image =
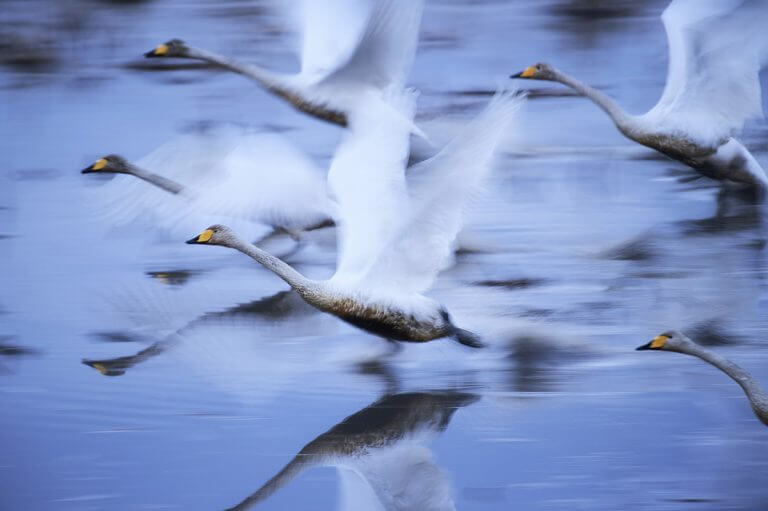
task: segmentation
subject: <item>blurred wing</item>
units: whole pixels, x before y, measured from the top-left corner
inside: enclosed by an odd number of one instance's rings
[[[315,81],[321,79],[344,64],[351,56],[361,38],[372,7],[372,0],[300,0],[291,2],[278,1],[278,5],[284,11],[297,34],[297,53],[301,62],[301,72],[307,79]]]
[[[398,225],[402,221],[407,199],[405,177],[405,167],[408,155],[410,125],[415,109],[416,94],[412,91],[403,91],[393,98],[391,104],[375,101],[367,102],[350,117],[350,127],[345,131],[330,167],[328,178],[330,191],[339,208],[338,224],[339,258],[334,281],[356,282],[366,274],[370,266],[389,243]]]
[[[390,85],[403,86],[412,66],[418,40],[419,27],[423,9],[423,0],[377,0],[369,18],[361,39],[348,61],[336,71],[323,80],[324,83],[366,83],[382,89]]]
[[[514,93],[498,93],[482,113],[465,127],[460,134],[435,156],[408,169],[407,183],[409,196],[405,218],[388,247],[369,268],[365,280],[370,286],[389,287],[397,291],[421,292],[427,289],[451,255],[453,242],[462,225],[464,210],[472,195],[481,189],[483,180],[492,166],[493,155],[503,133],[524,100],[524,96]]]
[[[195,208],[231,218],[246,219],[271,225],[298,229],[317,224],[334,216],[334,208],[328,196],[325,175],[300,151],[283,137],[273,134],[254,133],[243,135],[240,141],[212,171],[214,178],[199,191],[198,198],[192,202]]]
[[[761,94],[759,73],[768,51],[768,8],[763,0],[674,0],[662,15],[669,43],[669,68],[667,82],[661,99],[647,115],[655,117],[655,121],[685,132],[703,143],[712,144],[740,129],[747,119],[762,116]]]

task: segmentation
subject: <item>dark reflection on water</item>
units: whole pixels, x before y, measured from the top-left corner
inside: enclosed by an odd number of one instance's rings
[[[446,429],[457,409],[475,402],[479,397],[471,393],[449,391],[412,392],[385,396],[345,419],[304,446],[292,460],[260,488],[229,510],[246,510],[268,498],[302,472],[310,468],[324,465],[337,467],[343,471],[341,497],[352,509],[373,509],[377,508],[411,510],[446,509],[453,507],[448,478],[436,464],[430,451],[424,446],[425,442]]]

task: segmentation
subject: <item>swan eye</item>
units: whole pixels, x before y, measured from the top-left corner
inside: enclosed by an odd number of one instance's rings
[[[102,158],[98,160],[91,166],[91,170],[97,171],[102,169],[105,168],[108,162],[105,158]]]
[[[650,344],[650,348],[653,349],[661,349],[666,343],[669,338],[665,335],[659,335],[652,340]]]
[[[209,241],[214,233],[214,231],[210,229],[207,229],[201,233],[198,237],[197,239],[198,243],[205,243]]]

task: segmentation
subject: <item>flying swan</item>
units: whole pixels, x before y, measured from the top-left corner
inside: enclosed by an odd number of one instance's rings
[[[423,7],[423,0],[337,0],[329,1],[303,0],[288,8],[288,13],[301,25],[300,50],[301,70],[296,74],[284,74],[241,62],[189,45],[179,39],[173,39],[144,54],[147,58],[170,57],[202,60],[252,79],[268,91],[286,100],[298,110],[320,119],[346,127],[350,113],[359,103],[382,98],[388,88],[403,86],[412,65],[418,39],[418,33]],[[416,126],[412,126],[414,132],[423,136]]]
[[[106,155],[84,169],[82,173],[110,173],[132,175],[155,186],[150,188],[139,182],[130,183],[121,178],[100,188],[99,194],[107,204],[115,224],[127,223],[142,215],[151,214],[159,224],[172,228],[174,224],[202,213],[219,218],[239,219],[271,226],[274,232],[285,232],[296,240],[302,232],[333,225],[337,207],[328,196],[325,176],[305,155],[278,134],[250,133],[228,126],[212,130],[187,134],[174,138],[134,164],[119,155]],[[163,171],[165,177],[155,173],[150,169]]]
[[[764,190],[768,187],[768,179],[764,170],[752,155],[733,135],[740,130],[748,118],[763,117],[759,73],[768,49],[768,12],[764,0],[674,0],[662,14],[669,47],[669,65],[666,85],[659,102],[644,115],[631,115],[624,111],[607,95],[544,63],[536,64],[511,77],[516,78],[555,81],[571,87],[594,102],[609,115],[621,133],[630,139],[684,163],[709,178],[739,182]]]
[[[469,347],[482,347],[477,336],[454,325],[444,306],[421,294],[430,287],[442,265],[451,254],[451,244],[461,226],[464,206],[489,169],[499,139],[523,100],[519,94],[498,93],[483,112],[434,157],[410,167],[406,178],[405,167],[409,149],[410,121],[414,115],[416,95],[411,90],[393,94],[391,107],[373,102],[355,112],[350,128],[345,131],[330,168],[328,177],[331,194],[337,201],[339,212],[337,219],[339,254],[336,273],[329,279],[322,281],[308,279],[277,258],[237,237],[231,229],[221,225],[211,226],[187,243],[227,246],[245,253],[282,278],[310,304],[360,328],[391,340],[423,342],[449,336]]]

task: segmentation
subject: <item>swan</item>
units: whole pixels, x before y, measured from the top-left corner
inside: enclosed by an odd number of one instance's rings
[[[80,172],[101,174],[108,173],[132,175],[155,186],[130,186],[124,179],[101,188],[99,193],[107,202],[117,224],[126,223],[150,211],[161,224],[169,225],[202,212],[211,215],[245,220],[271,226],[274,232],[285,232],[297,240],[302,232],[334,225],[335,205],[328,195],[325,177],[306,156],[280,136],[266,133],[243,133],[233,128],[220,128],[216,130],[187,134],[171,140],[140,160],[141,165],[131,163],[121,156],[113,154],[102,157]],[[182,185],[174,179],[156,174],[148,169],[161,169],[174,178],[184,179],[189,185]]]
[[[635,350],[658,350],[671,351],[695,356],[718,368],[738,383],[745,393],[757,418],[768,427],[768,396],[758,384],[752,375],[741,367],[712,351],[697,344],[680,332],[674,331],[668,331],[656,337],[646,344],[640,346]]]
[[[659,102],[644,115],[632,115],[625,112],[607,95],[545,63],[538,63],[510,77],[515,78],[554,81],[569,86],[590,99],[609,115],[621,133],[630,139],[684,163],[707,177],[744,183],[764,191],[768,186],[768,179],[764,170],[748,150],[732,135],[742,128],[747,118],[762,117],[761,92],[759,74],[768,46],[768,10],[762,0],[674,0],[661,16],[666,30],[669,48],[669,67],[666,85]]]
[[[229,510],[245,510],[262,502],[305,470],[317,466],[332,466],[340,468],[343,509],[443,510],[455,508],[446,476],[435,463],[431,451],[423,444],[433,436],[445,430],[457,409],[474,403],[479,396],[458,391],[405,392],[386,396],[348,417],[304,446],[295,457],[265,484]]]
[[[409,148],[409,120],[414,114],[416,97],[412,90],[394,93],[391,106],[384,108],[373,102],[356,112],[349,130],[345,131],[329,170],[329,187],[339,207],[337,242],[339,246],[337,270],[330,279],[322,281],[308,279],[279,259],[241,239],[228,227],[215,224],[187,242],[193,244],[221,245],[238,250],[251,257],[284,280],[311,305],[358,327],[390,340],[424,342],[449,336],[465,346],[481,347],[482,343],[475,334],[456,327],[444,307],[423,295],[451,254],[451,245],[461,226],[463,208],[473,190],[477,188],[488,171],[499,139],[523,100],[522,96],[512,93],[497,93],[485,110],[435,156],[411,167],[406,178],[405,165]],[[396,114],[390,113],[393,108],[400,111]]]
[[[403,85],[412,65],[418,39],[418,33],[423,7],[423,0],[335,0],[330,6],[328,1],[304,0],[288,10],[301,26],[301,71],[296,74],[284,74],[241,62],[191,46],[179,39],[173,39],[144,54],[148,58],[176,57],[202,60],[252,79],[268,91],[287,101],[298,110],[320,119],[342,126],[347,126],[349,113],[361,101],[370,101],[381,97],[386,88]],[[423,135],[414,125],[413,132]]]

